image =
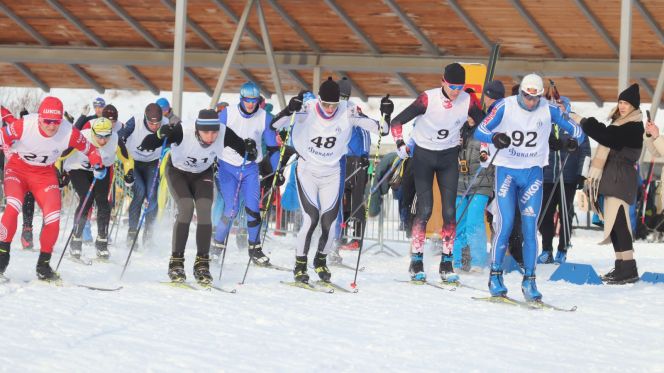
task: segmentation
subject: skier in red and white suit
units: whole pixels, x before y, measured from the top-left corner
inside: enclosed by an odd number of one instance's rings
[[[58,239],[61,201],[58,179],[54,163],[66,149],[71,147],[87,155],[90,163],[96,169],[103,170],[102,160],[97,151],[71,123],[63,119],[63,104],[58,98],[49,96],[42,101],[37,114],[28,115],[21,119],[10,118],[6,127],[2,129],[1,141],[8,154],[8,161],[5,167],[5,189],[7,206],[0,221],[0,275],[5,272],[10,258],[10,245],[16,231],[17,221],[26,192],[31,191],[43,213],[43,225],[40,237],[40,254],[36,269],[38,278],[42,280],[56,280],[60,277],[51,268],[49,264],[53,247]],[[9,118],[7,109],[1,108],[3,117]]]

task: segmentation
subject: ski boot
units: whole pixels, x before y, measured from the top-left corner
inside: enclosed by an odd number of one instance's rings
[[[70,256],[75,259],[81,259],[83,242],[81,237],[79,237],[73,236],[70,243]]]
[[[553,253],[552,255],[552,250],[543,250],[541,254],[539,255],[537,259],[537,263],[542,264],[550,264],[554,262]]]
[[[337,248],[328,254],[327,261],[332,265],[337,265],[342,264],[343,258],[341,257]]]
[[[213,239],[212,243],[210,247],[210,258],[215,261],[215,262],[220,260],[222,255],[225,248],[224,242],[220,242],[214,239]]]
[[[5,271],[8,265],[10,257],[10,242],[0,242],[0,274],[4,274]]]
[[[439,267],[439,272],[442,282],[447,283],[459,283],[459,276],[454,272],[452,264],[453,259],[451,254],[443,254],[441,257],[441,261]]]
[[[108,260],[110,256],[110,253],[108,249],[108,239],[106,238],[97,237],[96,242],[95,240],[95,245],[97,252],[97,257],[100,259],[104,260]]]
[[[503,271],[500,267],[492,266],[491,269],[489,281],[488,283],[489,291],[493,297],[501,297],[506,295],[508,291],[503,282]]]
[[[263,253],[261,244],[250,244],[249,247],[248,252],[252,262],[259,266],[267,266],[269,263],[269,258]]]
[[[538,290],[536,286],[536,276],[532,270],[526,270],[523,278],[521,287],[524,297],[527,302],[538,301],[542,299],[542,294]]]
[[[54,281],[58,281],[60,278],[59,274],[53,271],[49,264],[51,257],[51,253],[40,252],[36,268],[36,273],[39,280],[47,281],[50,282]]]
[[[554,263],[558,264],[562,264],[566,262],[566,251],[563,251],[559,249],[556,254],[556,255],[554,259]]]
[[[21,238],[22,248],[25,250],[34,250],[33,236],[32,227],[24,226],[22,230]]]
[[[87,220],[83,230],[82,237],[84,243],[89,243],[93,242],[93,238],[91,232],[91,224],[89,220]]]
[[[294,270],[293,269],[294,274],[294,278],[296,282],[308,283],[309,279],[307,272],[307,256],[296,256],[296,260]]]
[[[411,259],[409,269],[412,281],[426,281],[426,274],[423,267],[423,253],[411,253]]]
[[[193,273],[196,280],[201,286],[210,286],[213,282],[213,278],[209,270],[209,264],[210,260],[208,256],[196,256],[195,262],[193,268]]]
[[[331,277],[331,273],[329,269],[326,264],[326,259],[327,255],[320,252],[316,252],[313,263],[315,271],[319,276],[320,280],[326,282],[330,282]]]
[[[172,282],[186,282],[186,276],[184,268],[184,259],[183,254],[172,254],[172,255],[169,261],[168,274],[169,277]]]
[[[604,275],[600,276],[601,280],[605,282],[612,281],[616,275],[620,270],[623,261],[620,259],[616,259],[615,261],[614,268]]]
[[[632,259],[633,260],[622,260],[618,270],[614,273],[613,278],[608,281],[607,284],[617,285],[621,285],[625,284],[632,283],[639,281],[639,277],[638,270],[636,265],[636,261]]]

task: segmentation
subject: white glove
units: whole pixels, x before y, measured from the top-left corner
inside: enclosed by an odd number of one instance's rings
[[[404,159],[409,158],[410,156],[410,150],[409,148],[401,138],[399,141],[398,139],[396,143],[397,147],[397,151],[396,152],[399,158]]]

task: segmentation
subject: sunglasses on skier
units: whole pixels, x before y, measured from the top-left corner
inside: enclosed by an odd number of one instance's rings
[[[42,120],[44,124],[53,126],[60,125],[62,121],[63,120],[57,119],[42,119]]]
[[[95,137],[100,140],[109,139],[112,135],[111,133],[105,134],[99,134],[95,133]]]
[[[241,99],[243,102],[256,104],[257,103],[260,101],[260,97],[250,98],[246,97],[242,97]]]
[[[540,100],[541,96],[541,95],[534,94],[530,94],[529,92],[522,90],[521,91],[521,95],[524,100],[532,102],[536,102]]]
[[[447,85],[449,89],[454,90],[462,90],[465,86],[465,84],[454,84],[450,83],[443,79],[443,82]]]
[[[319,102],[322,108],[325,109],[329,109],[329,110],[338,108],[339,102],[330,102],[319,100]]]

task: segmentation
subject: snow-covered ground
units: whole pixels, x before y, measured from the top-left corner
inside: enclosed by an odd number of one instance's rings
[[[170,227],[164,226],[156,235],[156,244],[135,254],[123,282],[118,280],[127,251],[122,244],[112,248],[113,264],[96,263],[88,267],[64,260],[60,272],[68,284],[124,285],[119,292],[97,292],[73,286],[57,287],[33,282],[37,253],[20,251],[17,234],[7,275],[13,282],[0,286],[0,371],[299,371],[577,371],[664,372],[664,286],[644,283],[624,286],[581,286],[547,280],[556,267],[548,264],[538,267],[539,287],[548,302],[561,306],[579,306],[575,313],[536,311],[474,301],[470,298],[485,293],[463,288],[454,292],[394,282],[407,277],[408,259],[367,254],[362,261],[366,269],[358,278],[359,294],[324,294],[288,287],[278,282],[291,280],[291,273],[251,267],[247,284],[239,286],[247,256],[231,244],[221,285],[238,289],[237,294],[176,289],[157,283],[165,280],[170,247]],[[597,246],[601,233],[578,230],[575,239],[568,261],[591,264],[601,274],[613,265],[611,246]],[[104,97],[120,109],[120,120],[141,113],[145,104],[157,98],[146,92],[108,92]],[[636,243],[636,254],[640,271],[664,272],[664,249],[661,244]],[[294,260],[294,237],[274,237],[264,245],[275,263],[291,267]],[[91,90],[53,90],[52,94],[62,98],[66,108],[75,115],[98,94]],[[186,94],[183,118],[190,119],[209,102],[203,94]],[[601,109],[583,103],[574,106],[579,113],[604,118],[611,104]],[[511,295],[520,299],[520,276],[514,273],[505,276]],[[333,281],[346,286],[352,281],[352,271],[333,268]],[[488,274],[462,276],[464,283],[485,289]],[[430,278],[436,277],[438,260],[428,250],[425,261]],[[190,241],[186,264],[190,277],[195,249]],[[377,100],[371,99],[364,111],[377,117]],[[403,255],[407,253],[407,243],[389,244]],[[59,255],[67,235],[63,232],[55,254]],[[396,102],[397,113],[409,103],[408,99]],[[345,262],[353,264],[357,254],[347,253]],[[230,95],[221,98],[234,103],[238,97]],[[94,248],[86,247],[86,255],[94,256]]]
[[[539,285],[545,300],[560,306],[579,306],[575,313],[523,309],[471,300],[471,296],[483,296],[484,292],[462,288],[452,292],[393,281],[407,278],[407,258],[367,254],[361,262],[367,269],[359,274],[359,294],[322,294],[279,284],[292,279],[291,273],[251,267],[246,285],[237,285],[248,257],[231,243],[221,285],[238,288],[237,294],[186,290],[158,284],[167,280],[166,271],[170,247],[170,229],[165,225],[156,235],[157,244],[134,255],[124,281],[117,281],[127,254],[126,248],[112,247],[112,264],[96,263],[88,267],[65,260],[59,271],[68,284],[124,285],[118,292],[100,292],[72,286],[57,287],[33,281],[37,253],[21,251],[16,239],[7,275],[13,282],[0,286],[1,370],[14,372],[153,371],[288,371],[299,372],[322,371],[506,371],[651,372],[664,371],[664,286],[644,283],[622,286],[581,286],[547,280],[557,266],[544,264],[538,267]],[[576,231],[568,261],[592,264],[601,274],[612,266],[612,248],[597,245],[601,232]],[[664,249],[661,244],[637,243],[636,252],[640,271],[664,272]],[[275,263],[291,267],[294,260],[294,237],[272,237],[265,245]],[[352,281],[352,270],[333,268],[333,281],[346,286]],[[512,296],[520,299],[520,276],[514,272],[505,277]],[[484,290],[488,275],[463,275],[461,280]],[[429,276],[435,279],[438,260],[427,250],[425,262]],[[192,233],[186,259],[187,272],[190,277],[194,253]],[[355,253],[344,253],[346,263],[354,263]],[[407,244],[390,244],[405,255]],[[86,246],[83,253],[93,257],[94,248]],[[55,253],[60,254],[64,240],[62,236]],[[211,267],[216,276],[219,266]],[[119,234],[124,238],[126,227]]]

